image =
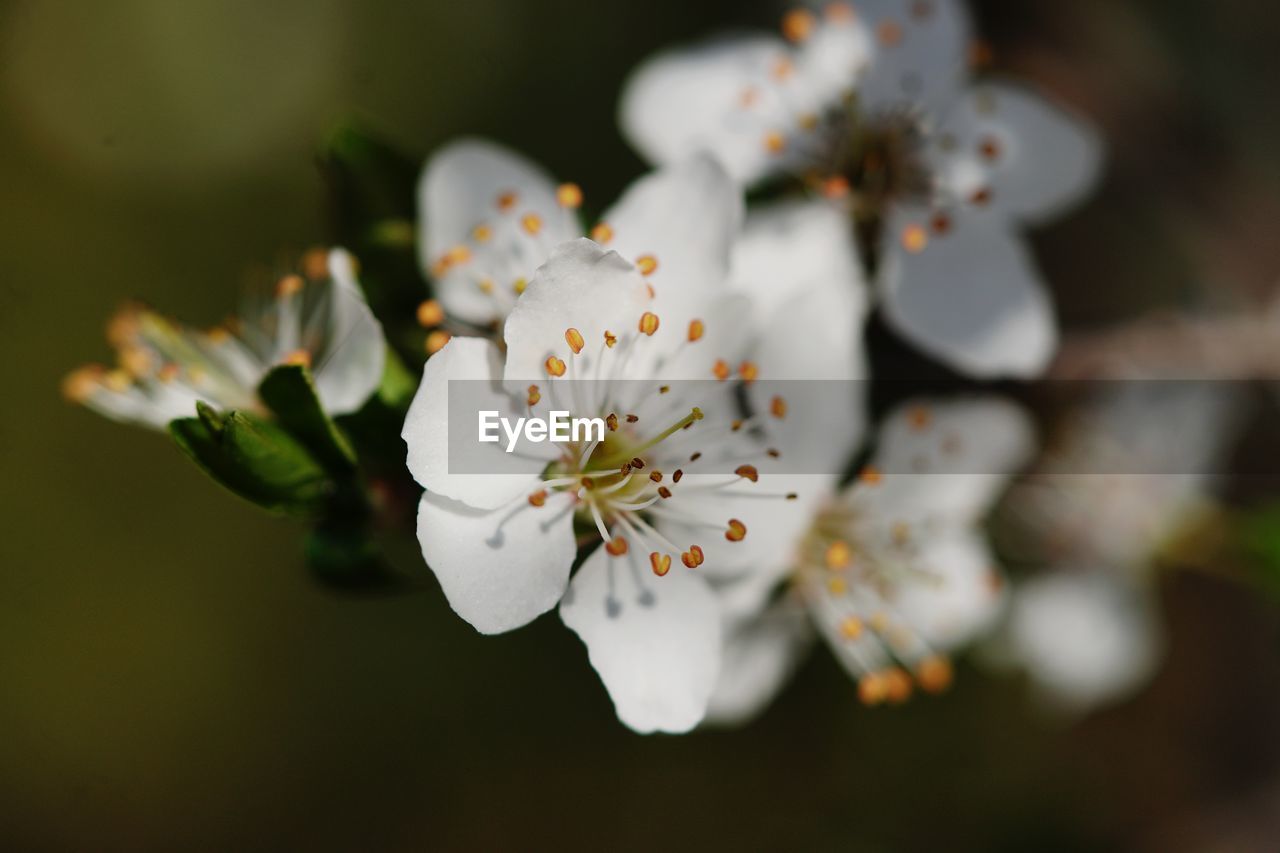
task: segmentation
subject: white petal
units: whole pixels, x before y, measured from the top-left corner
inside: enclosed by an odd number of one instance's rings
[[[513,385],[547,379],[545,364],[548,357],[555,356],[566,362],[570,369],[565,375],[568,379],[589,377],[573,370],[576,365],[600,356],[606,330],[622,338],[636,335],[641,316],[648,310],[649,295],[643,280],[633,266],[618,255],[584,238],[562,244],[535,273],[526,290],[509,316],[505,328],[505,338],[508,349],[504,377]],[[582,354],[573,357],[564,335],[571,328],[577,329],[587,342]]]
[[[964,0],[857,0],[856,13],[875,39],[873,60],[858,89],[858,100],[865,110],[879,112],[913,109],[928,113],[936,111],[950,102],[967,77],[972,36],[972,26]]]
[[[1014,651],[1037,684],[1055,700],[1071,709],[1082,710],[1100,703],[1117,700],[1132,692],[1152,674],[1159,656],[1160,643],[1152,607],[1142,594],[1105,572],[1072,570],[1037,576],[1015,589],[1009,628]]]
[[[738,725],[757,715],[774,697],[785,683],[810,645],[813,633],[803,608],[790,599],[780,602],[759,616],[731,627],[727,633],[721,671],[707,711],[706,722],[721,725]]]
[[[467,263],[436,277],[437,293],[447,311],[471,322],[484,323],[501,318],[503,305],[478,287],[479,279],[492,279],[495,286],[506,289],[515,278],[528,277],[555,245],[581,234],[574,217],[558,205],[555,180],[539,166],[505,147],[480,139],[461,139],[442,148],[428,160],[417,187],[420,222],[419,255],[423,270],[431,271],[439,259],[456,246],[466,246],[473,257]],[[539,216],[542,225],[536,239],[520,230],[519,219],[529,213]],[[486,225],[494,235],[484,242],[474,240],[475,228]],[[509,193],[516,199],[509,211],[499,209],[498,198]]]
[[[483,634],[494,634],[520,627],[553,607],[564,595],[576,549],[573,528],[573,514],[566,501],[549,501],[545,506],[535,508],[522,498],[497,510],[477,510],[438,495],[424,493],[419,506],[417,531],[424,558],[438,579],[452,609]]]
[[[714,595],[699,575],[676,564],[665,577],[653,576],[644,557],[633,552],[621,558],[609,557],[602,547],[589,557],[574,577],[560,608],[561,618],[586,644],[591,662],[609,691],[620,721],[639,732],[686,732],[702,721],[720,666],[722,643],[721,615]]]
[[[546,463],[523,455],[503,453],[502,444],[479,444],[475,425],[450,442],[449,389],[451,381],[469,382],[460,398],[478,404],[467,409],[487,408],[501,413],[514,411],[511,399],[497,384],[501,375],[501,355],[496,345],[486,339],[455,337],[426,362],[421,383],[408,412],[401,435],[408,446],[407,466],[416,480],[427,490],[475,507],[491,509],[505,505],[514,498],[533,490]],[[450,473],[450,457],[461,460],[464,451],[471,471],[483,470],[502,473]]]
[[[862,493],[880,512],[899,520],[926,525],[959,527],[978,523],[998,498],[1012,475],[1027,463],[1034,449],[1034,432],[1029,418],[1019,406],[1000,398],[989,397],[934,402],[922,400],[904,404],[891,415],[881,427],[873,464],[883,476],[876,485],[855,485],[852,491]]]
[[[979,188],[991,191],[990,211],[1030,222],[1045,221],[1077,203],[1095,187],[1103,162],[1103,144],[1097,132],[1086,120],[1050,102],[1024,86],[1006,82],[976,85],[946,114],[941,134],[953,142],[950,150],[941,154],[937,162],[941,181],[960,198],[970,198]],[[994,156],[983,156],[983,147],[994,144]]]
[[[692,306],[709,296],[722,294],[727,287],[730,250],[743,222],[743,193],[716,159],[708,153],[698,153],[690,158],[658,170],[634,182],[603,218],[615,234],[607,246],[632,262],[647,255],[657,260],[656,270],[646,278],[657,294],[651,309],[661,317],[685,324],[692,318]],[[670,323],[671,333],[685,334]]]
[[[763,143],[768,131],[784,131],[792,124],[774,98],[762,96],[753,106],[744,105],[744,93],[751,91],[766,94],[772,85],[770,69],[791,56],[786,44],[771,36],[753,36],[662,53],[643,63],[626,82],[620,104],[619,122],[624,134],[641,153],[654,163],[675,163],[701,150],[709,150],[719,157],[736,180],[748,183],[765,175],[778,164]]]
[[[953,367],[976,378],[1033,377],[1044,371],[1057,346],[1058,337],[1052,300],[1024,244],[997,218],[989,216],[955,217],[950,233],[930,237],[923,251],[909,252],[897,241],[907,227],[929,223],[928,214],[914,216],[905,213],[890,219],[881,285],[887,319],[907,340]]]
[[[870,66],[874,51],[871,35],[861,19],[856,17],[841,18],[837,16],[816,27],[808,38],[798,46],[796,58],[797,69],[814,97],[824,103],[836,103],[853,93]]]
[[[967,643],[992,626],[1000,614],[1005,599],[991,550],[977,533],[958,532],[925,541],[917,562],[930,573],[930,580],[900,584],[895,604],[904,619],[936,649],[948,651]]]
[[[326,347],[319,353],[314,373],[317,393],[326,411],[331,415],[348,414],[360,408],[380,385],[385,365],[386,345],[381,326],[368,306],[355,275],[353,259],[345,250],[335,249],[329,253],[330,290],[329,315],[325,329]]]

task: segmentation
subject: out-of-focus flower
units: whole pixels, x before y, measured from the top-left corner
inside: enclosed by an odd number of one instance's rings
[[[420,251],[422,266],[435,282],[439,303],[431,303],[421,318],[428,326],[452,326],[475,333],[499,327],[538,268],[558,245],[584,234],[577,212],[584,195],[575,183],[557,183],[539,167],[511,150],[480,139],[464,139],[446,146],[428,160],[419,183]],[[647,176],[634,183],[590,231],[590,237],[636,265],[654,287],[668,292],[696,289],[704,279],[723,284],[728,247],[741,228],[741,194],[725,209],[712,209],[728,197],[714,185],[722,179],[718,171],[707,166],[707,158],[682,158],[682,163]]]
[[[887,318],[909,341],[975,376],[1033,375],[1043,371],[1056,346],[1056,327],[1049,295],[1018,233],[1022,225],[1046,221],[1077,202],[1092,185],[1100,168],[1100,145],[1093,131],[1077,118],[1012,82],[970,81],[970,22],[960,0],[872,0],[858,4],[831,3],[822,15],[799,9],[785,16],[783,31],[790,43],[767,35],[739,38],[657,56],[638,69],[623,94],[620,124],[639,151],[660,164],[703,148],[715,151],[743,183],[791,175],[810,188],[814,205],[831,205],[846,213],[859,236],[865,265],[872,269]]]
[[[1078,416],[1027,482],[1019,486],[1009,502],[1012,519],[1035,553],[1026,555],[1046,569],[1015,584],[1007,629],[991,650],[993,661],[1021,665],[1048,700],[1063,710],[1081,712],[1132,694],[1158,666],[1162,642],[1154,590],[1153,568],[1159,551],[1208,508],[1207,493],[1240,411],[1235,389],[1218,382],[1132,381],[1103,389],[1102,397]]]
[[[151,310],[137,305],[124,307],[109,324],[108,339],[119,355],[117,368],[92,365],[75,370],[63,382],[64,395],[112,419],[162,430],[172,419],[195,416],[197,400],[223,410],[260,411],[256,387],[275,364],[304,364],[313,370],[317,394],[326,411],[334,415],[351,413],[360,408],[380,384],[387,353],[381,327],[367,306],[357,281],[354,259],[344,250],[317,250],[305,256],[298,272],[280,278],[271,297],[257,300],[227,324],[207,331],[186,328]]]
[[[1030,454],[1032,438],[1027,418],[1013,405],[993,398],[904,406],[883,425],[873,463],[845,493],[814,503],[808,532],[792,543],[784,561],[765,577],[790,579],[784,595],[757,615],[749,615],[731,624],[724,665],[708,718],[725,723],[738,722],[756,713],[777,692],[815,630],[859,684],[859,697],[868,704],[905,701],[916,686],[932,693],[947,688],[952,674],[947,654],[979,635],[995,621],[1004,600],[1001,574],[979,528],[983,518],[1011,475]]]

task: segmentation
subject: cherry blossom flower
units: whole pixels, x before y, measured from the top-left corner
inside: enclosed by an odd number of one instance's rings
[[[979,526],[1011,475],[1029,455],[1032,439],[1028,422],[1017,407],[994,398],[905,405],[883,424],[873,461],[850,487],[836,495],[834,477],[828,481],[827,501],[811,500],[810,522],[805,532],[791,543],[783,561],[761,574],[767,579],[787,581],[781,596],[755,613],[748,610],[731,624],[724,664],[708,718],[721,723],[737,723],[757,713],[779,689],[816,632],[858,684],[859,697],[868,705],[903,702],[917,687],[931,693],[947,688],[953,675],[947,655],[986,631],[997,619],[1005,599],[1002,577]]]
[[[123,308],[109,323],[108,338],[118,354],[118,366],[111,369],[96,364],[80,368],[63,380],[65,396],[112,419],[162,430],[172,419],[195,416],[197,400],[223,410],[262,411],[256,388],[269,370],[280,363],[305,364],[312,369],[320,402],[331,415],[347,414],[358,410],[379,386],[387,354],[382,329],[368,307],[358,284],[354,258],[341,248],[327,252],[318,250],[305,256],[299,271],[280,278],[270,296],[247,305],[241,316],[210,330],[189,329],[145,307],[134,305]]]
[[[912,343],[974,377],[1029,376],[1043,371],[1056,347],[1057,334],[1051,299],[1020,236],[1021,227],[1045,222],[1078,202],[1095,182],[1101,159],[1099,142],[1089,125],[1021,85],[1007,81],[970,79],[972,39],[969,19],[961,0],[869,0],[858,4],[830,3],[821,14],[797,9],[784,18],[783,39],[766,35],[727,39],[658,55],[636,70],[621,100],[620,124],[635,146],[655,163],[671,162],[699,149],[713,150],[744,184],[787,179],[806,187],[814,205],[831,205],[844,213],[858,237],[863,264],[871,272],[887,320]]]

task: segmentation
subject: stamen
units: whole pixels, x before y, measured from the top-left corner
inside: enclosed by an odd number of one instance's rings
[[[824,13],[827,20],[833,23],[849,23],[856,19],[856,13],[854,9],[850,4],[843,2],[831,2],[825,8]]]
[[[701,339],[705,333],[705,323],[699,319],[695,319],[690,321],[688,332],[688,342],[695,342]]]
[[[560,377],[564,375],[566,371],[566,366],[564,361],[553,355],[548,357],[545,362],[545,368],[548,374],[554,377]]]
[[[328,253],[324,248],[316,247],[304,252],[300,263],[304,274],[310,280],[320,280],[328,277]]]
[[[825,554],[825,562],[828,569],[832,571],[840,571],[848,568],[852,561],[852,551],[847,542],[837,541],[829,545]]]
[[[562,207],[573,209],[580,207],[583,201],[583,194],[581,189],[576,183],[564,183],[559,186],[556,193],[557,201]]]
[[[811,34],[816,25],[815,16],[807,10],[801,9],[790,10],[783,18],[782,25],[782,32],[789,41],[800,42],[808,38]]]
[[[521,220],[521,226],[530,236],[535,236],[542,230],[542,219],[537,213],[528,213],[523,216]]]
[[[580,353],[585,345],[585,341],[581,333],[575,328],[570,328],[565,331],[564,336],[566,341],[575,355]]]
[[[613,228],[606,223],[602,222],[596,225],[591,229],[590,236],[592,240],[602,245],[609,243],[613,239],[614,233]]]
[[[938,656],[930,656],[919,663],[916,669],[916,677],[918,685],[926,692],[934,694],[943,692],[949,687],[953,679],[953,672],[951,664],[946,658]]]
[[[621,536],[617,536],[605,544],[605,548],[608,553],[613,556],[621,556],[626,554],[630,548],[627,539]]]
[[[922,251],[926,248],[928,241],[927,233],[924,228],[917,224],[912,224],[904,227],[901,237],[902,246],[907,251],[914,254]]]
[[[859,481],[863,484],[870,486],[881,484],[883,478],[881,473],[875,466],[867,465],[861,472],[858,477]]]
[[[705,560],[705,556],[701,547],[695,544],[690,547],[689,551],[683,552],[681,556],[682,561],[686,567],[692,569],[702,565]]]
[[[683,472],[682,469],[678,469],[672,474],[672,479],[673,483],[679,483],[683,476]]]
[[[714,376],[721,381],[725,381],[729,378],[731,371],[727,362],[722,359],[717,359],[714,364],[712,370]]]
[[[785,419],[787,412],[787,405],[785,399],[780,396],[774,396],[771,401],[770,406],[770,412],[773,417],[777,419]]]
[[[986,136],[979,143],[978,150],[981,156],[989,162],[993,162],[999,159],[1002,150],[1000,142],[995,136]]]
[[[745,538],[747,531],[745,524],[737,519],[730,519],[728,523],[728,528],[725,532],[725,537],[728,541],[735,542],[741,541]]]
[[[276,293],[277,297],[282,298],[290,297],[298,293],[303,289],[304,283],[303,278],[295,274],[287,275],[280,279],[276,287]]]
[[[425,349],[429,355],[433,355],[443,348],[451,338],[450,334],[442,330],[434,330],[427,335],[425,342]]]
[[[528,497],[528,503],[534,507],[543,507],[545,504],[549,493],[544,489],[533,492]]]
[[[650,560],[652,569],[655,575],[661,577],[666,575],[669,571],[671,563],[671,555],[661,554],[655,551],[650,554]]]
[[[418,306],[417,313],[417,320],[419,324],[425,328],[431,328],[439,325],[444,322],[445,314],[441,305],[437,300],[429,299],[424,301]]]
[[[651,254],[645,254],[636,259],[636,266],[639,272],[644,276],[648,276],[655,272],[658,266],[657,258]]]
[[[759,476],[758,471],[755,466],[744,464],[735,469],[735,474],[741,478],[746,479],[754,483],[759,481]]]
[[[908,422],[911,428],[916,431],[923,431],[930,425],[932,417],[930,410],[924,406],[917,406],[912,408],[908,414]]]
[[[877,705],[884,701],[887,696],[887,685],[882,675],[875,673],[869,673],[860,680],[858,686],[859,699],[864,705],[871,706]]]
[[[531,408],[539,402],[541,398],[540,390],[537,384],[532,384],[528,386],[527,393],[527,405]]]
[[[500,211],[506,212],[512,209],[516,204],[518,200],[518,196],[515,192],[509,191],[500,194],[497,198],[497,206]]]
[[[864,628],[862,621],[855,616],[849,616],[842,620],[839,626],[839,630],[842,637],[847,640],[856,640],[863,634]]]
[[[754,363],[750,361],[743,361],[739,367],[739,374],[741,378],[746,384],[750,384],[758,378],[759,373],[758,366]]]
[[[606,425],[610,431],[617,431],[618,427],[618,420],[617,415],[613,413],[609,413],[606,418]]]
[[[282,358],[280,363],[284,365],[295,365],[310,368],[312,361],[312,357],[309,351],[302,349],[297,349],[288,353]]]
[[[638,328],[640,332],[650,337],[658,330],[660,321],[658,316],[651,312],[645,312],[640,319]]]
[[[784,136],[780,133],[776,131],[771,131],[765,134],[763,143],[767,152],[776,155],[782,153],[786,146],[786,141]]]
[[[604,333],[604,340],[606,347],[610,348],[610,349],[616,346],[618,339],[614,334],[607,330]]]
[[[476,242],[483,243],[491,239],[493,232],[490,226],[481,224],[475,227],[472,232],[472,237]]]
[[[527,286],[527,280],[522,277],[516,279],[513,283],[513,291],[518,296],[524,293]]]
[[[880,43],[886,47],[894,47],[898,45],[902,42],[904,33],[900,24],[892,20],[886,20],[880,24],[877,30],[877,37]]]

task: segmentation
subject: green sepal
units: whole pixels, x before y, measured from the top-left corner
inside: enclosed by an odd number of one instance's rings
[[[211,477],[233,493],[269,511],[305,515],[318,513],[333,489],[327,474],[306,448],[276,424],[241,412],[233,411],[221,414],[202,403],[197,405],[197,417],[175,419],[169,423],[168,431],[180,449]]]
[[[1280,504],[1272,504],[1243,513],[1237,520],[1235,526],[1237,544],[1256,574],[1256,580],[1271,590],[1273,594],[1280,595]]]
[[[367,528],[342,522],[322,522],[307,535],[305,546],[306,563],[316,579],[329,586],[346,590],[379,591],[390,590],[404,585],[406,581],[389,566]]]
[[[356,454],[349,440],[324,410],[318,395],[310,370],[302,365],[279,365],[268,372],[258,387],[258,395],[274,414],[279,424],[307,446],[319,461],[335,474],[347,474],[356,467]]]
[[[388,347],[383,376],[376,394],[377,399],[389,409],[406,411],[418,387],[419,377],[410,371],[399,357]]]

